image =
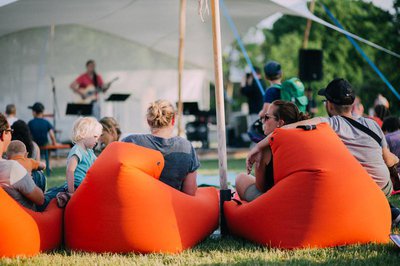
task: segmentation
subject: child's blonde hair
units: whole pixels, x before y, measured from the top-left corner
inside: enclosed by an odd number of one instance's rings
[[[82,117],[80,118],[79,118],[74,122],[72,134],[72,139],[73,143],[75,143],[85,138],[92,137],[96,135],[99,136],[102,134],[102,126],[95,118],[91,117]]]
[[[174,117],[176,112],[174,107],[169,101],[165,100],[157,100],[157,101],[150,103],[150,105],[147,110],[147,121],[149,125],[152,129],[156,129],[161,128],[168,126]]]
[[[11,141],[7,149],[6,154],[7,158],[10,159],[15,156],[23,154],[24,156],[27,152],[27,150],[25,145],[22,141],[16,140],[12,140],[14,141]]]

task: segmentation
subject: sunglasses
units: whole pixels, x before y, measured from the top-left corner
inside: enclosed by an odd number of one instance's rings
[[[272,118],[276,118],[276,116],[274,116],[266,114],[267,115],[265,115],[261,118],[261,122],[263,123],[268,120]]]
[[[14,131],[13,129],[7,129],[5,130],[4,131],[4,132],[8,132],[12,134]]]

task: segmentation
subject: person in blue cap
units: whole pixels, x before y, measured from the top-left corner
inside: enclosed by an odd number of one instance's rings
[[[264,72],[266,80],[268,81],[270,85],[267,89],[263,99],[264,103],[262,110],[259,113],[259,117],[264,117],[264,116],[267,111],[270,104],[276,100],[277,100],[281,99],[281,95],[280,88],[275,85],[280,85],[282,81],[283,72],[282,71],[281,66],[278,62],[274,61],[268,61],[264,67]]]

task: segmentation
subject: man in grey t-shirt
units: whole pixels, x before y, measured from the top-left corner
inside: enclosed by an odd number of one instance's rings
[[[326,97],[326,110],[330,117],[328,118],[317,117],[312,119],[301,121],[285,127],[294,128],[300,125],[313,125],[325,122],[329,124],[341,139],[348,149],[370,175],[385,194],[389,197],[393,189],[388,168],[393,166],[399,162],[399,159],[393,154],[389,150],[383,133],[379,126],[371,119],[361,117],[356,119],[352,115],[351,111],[355,96],[354,92],[349,82],[341,78],[337,78],[330,82],[326,88],[320,90],[318,94]],[[381,143],[379,143],[371,136],[357,128],[352,124],[352,120],[368,128],[381,138]],[[400,210],[391,204],[392,220],[393,225],[400,225]]]

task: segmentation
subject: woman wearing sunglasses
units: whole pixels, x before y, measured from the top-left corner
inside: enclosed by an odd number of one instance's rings
[[[268,147],[263,154],[259,164],[255,165],[255,176],[251,175],[249,171],[247,174],[243,173],[239,174],[236,179],[236,191],[241,199],[247,201],[252,201],[267,191],[274,185],[273,172],[273,161],[271,149]],[[269,106],[267,111],[261,119],[263,126],[264,134],[268,135],[276,129],[288,124],[294,123],[302,120],[309,119],[308,115],[301,113],[296,105],[291,102],[276,100]]]

